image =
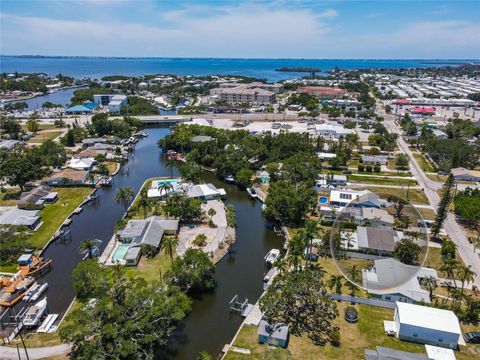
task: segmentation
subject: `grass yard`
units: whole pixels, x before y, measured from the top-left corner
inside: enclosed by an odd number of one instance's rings
[[[63,133],[59,130],[59,131],[38,132],[32,138],[28,140],[28,143],[35,144],[40,144],[47,140],[56,138],[57,137]]]
[[[433,268],[434,269],[438,271],[439,278],[440,277],[445,277],[448,275],[440,270],[443,264],[443,262],[441,254],[441,249],[439,248],[435,248],[429,247],[428,255],[424,266]],[[465,265],[457,250],[456,255],[456,260],[460,263],[461,267]]]
[[[373,349],[377,346],[382,346],[405,351],[426,354],[424,345],[401,341],[394,337],[385,336],[383,325],[383,320],[392,320],[394,312],[392,309],[386,309],[363,305],[355,305],[359,313],[359,321],[355,324],[347,323],[343,317],[345,308],[349,303],[338,303],[339,316],[334,323],[340,328],[341,342],[340,347],[335,347],[329,344],[322,346],[315,346],[307,336],[291,336],[288,348],[275,350],[276,359],[300,359],[311,360],[364,359],[364,348]],[[257,328],[253,326],[244,326],[235,341],[234,346],[251,350],[251,355],[245,355],[229,351],[224,359],[231,360],[256,359],[265,359],[266,353],[272,352],[272,347],[258,344]],[[473,354],[477,353],[478,347],[471,345],[467,348],[462,346],[460,351],[455,352],[457,359],[462,360],[472,359]]]
[[[407,197],[407,189],[377,187],[373,186],[367,186],[369,187],[356,188],[356,190],[362,190],[366,189],[374,192],[381,197],[386,199],[390,195],[401,196],[410,201],[411,203],[418,204],[428,205],[429,203],[427,198],[423,191],[419,189],[409,189]]]
[[[117,170],[118,167],[120,166],[119,163],[116,162],[112,162],[108,161],[103,163],[107,168],[109,172],[109,175],[113,175]]]
[[[14,206],[17,204],[17,200],[13,199],[8,199],[8,197],[12,195],[20,192],[20,188],[8,188],[0,192],[0,206]]]
[[[158,281],[160,278],[160,274],[164,275],[171,267],[171,260],[168,255],[162,251],[152,259],[147,259],[146,257],[142,256],[137,266],[135,267],[125,267],[125,274],[129,277],[133,278],[136,277],[140,277],[144,278],[148,282]]]
[[[414,186],[418,184],[416,180],[409,179],[405,179],[393,178],[386,176],[382,177],[378,176],[366,176],[348,175],[348,182],[359,183],[376,184],[383,185],[406,186],[411,185],[409,186]]]
[[[424,172],[434,172],[435,170],[431,163],[427,160],[423,154],[417,152],[413,152],[413,155],[416,161],[421,168]]]
[[[49,240],[58,229],[72,211],[79,206],[88,195],[92,192],[92,188],[82,187],[76,188],[58,188],[54,190],[58,193],[58,200],[53,204],[46,205],[44,209],[40,210],[39,214],[43,223],[39,229],[34,233],[30,241],[32,246],[36,248],[42,248]]]

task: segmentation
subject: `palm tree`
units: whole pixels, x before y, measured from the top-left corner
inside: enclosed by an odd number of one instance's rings
[[[331,291],[334,287],[335,289],[335,293],[340,294],[341,294],[341,289],[343,285],[343,276],[341,275],[334,275],[332,274],[329,279],[328,281],[328,285]]]
[[[434,276],[429,276],[425,278],[424,277],[423,283],[424,281],[425,286],[427,286],[429,290],[429,296],[431,302],[433,299],[433,293],[434,291],[437,287],[437,282]]]
[[[165,166],[168,169],[170,169],[171,177],[172,179],[173,177],[173,168],[174,168],[176,164],[175,165],[175,160],[171,159],[167,159]]]
[[[144,220],[147,216],[148,210],[150,207],[150,203],[149,199],[145,197],[141,197],[138,201],[138,206],[142,208],[143,210]]]
[[[92,259],[93,257],[93,252],[96,248],[97,247],[97,243],[93,240],[85,239],[87,240],[82,240],[79,247],[79,252],[82,254],[86,252],[87,252],[87,258]]]
[[[163,182],[158,188],[158,189],[160,196],[165,195],[165,197],[168,197],[171,192],[173,191],[173,187],[171,183],[167,182]]]
[[[299,236],[298,231],[290,241],[289,246],[289,250],[286,259],[287,263],[292,267],[293,267],[294,271],[297,271],[300,267],[301,260],[303,256],[303,250],[304,248],[303,239]]]
[[[306,260],[306,268],[307,266],[308,268],[311,255],[311,251],[313,239],[320,236],[320,234],[317,225],[318,225],[317,221],[309,220],[308,220],[305,225],[302,232],[301,232],[304,243],[307,249]]]
[[[172,263],[173,263],[173,259],[175,252],[176,254],[176,249],[179,243],[178,237],[174,236],[165,236],[161,244],[161,249],[165,251],[165,252],[171,259]]]
[[[465,295],[464,294],[460,289],[449,287],[448,290],[450,297],[451,298],[453,303],[452,306],[452,310],[457,313],[460,309],[463,300]]]
[[[444,264],[441,266],[440,270],[446,273],[449,278],[453,280],[454,286],[457,287],[455,276],[456,271],[457,271],[459,266],[459,262],[456,260],[449,257],[448,258],[444,260]]]
[[[350,248],[350,245],[354,238],[352,233],[348,232],[345,232],[343,235],[343,239],[346,240],[347,250]]]
[[[130,202],[134,195],[133,188],[131,187],[123,187],[118,190],[115,196],[115,200],[117,203],[121,203],[126,208],[127,206]]]
[[[286,273],[288,269],[288,265],[287,261],[283,260],[280,259],[280,258],[275,261],[274,265],[277,269],[280,274],[284,274]]]
[[[457,273],[462,284],[461,290],[464,291],[464,287],[465,283],[473,282],[476,275],[476,273],[471,269],[471,265],[466,266],[464,265],[465,266],[460,266]]]
[[[360,269],[358,269],[357,265],[352,265],[346,271],[350,281],[347,285],[349,287],[352,296],[354,295],[356,290],[357,290],[357,286],[356,283],[360,281],[360,273],[361,275]]]

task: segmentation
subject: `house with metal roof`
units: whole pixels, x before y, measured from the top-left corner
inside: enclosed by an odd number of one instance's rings
[[[286,324],[270,324],[266,321],[262,319],[259,324],[258,329],[258,339],[259,343],[272,345],[284,348],[288,347],[289,333],[289,326]]]
[[[91,102],[79,105],[75,105],[70,107],[65,110],[65,113],[71,115],[89,114],[93,113],[97,106],[95,103]]]
[[[430,303],[429,291],[423,289],[420,285],[421,280],[431,277],[437,280],[437,273],[434,269],[409,265],[403,263],[393,258],[375,260],[374,266],[370,268],[362,270],[362,282],[363,286],[369,293],[380,297],[381,299],[389,301],[398,301],[410,303],[421,302]]]
[[[25,226],[32,230],[36,230],[40,227],[41,223],[41,219],[39,215],[37,210],[27,210],[15,208],[11,208],[4,210],[0,213],[0,225]]]
[[[426,355],[393,349],[379,346],[377,346],[375,350],[365,349],[365,360],[434,360]]]
[[[377,155],[361,155],[362,163],[365,165],[387,165],[388,163],[388,158],[387,156]]]
[[[424,306],[399,302],[395,302],[394,329],[397,338],[407,341],[425,344],[452,349],[456,349],[462,335],[459,320],[453,311]]]
[[[67,166],[72,169],[77,170],[90,171],[92,168],[96,163],[95,159],[93,158],[74,158],[70,159]]]
[[[188,185],[186,192],[186,196],[190,198],[197,198],[203,200],[212,200],[217,198],[226,196],[226,191],[222,188],[218,189],[212,183],[206,183],[208,184]]]

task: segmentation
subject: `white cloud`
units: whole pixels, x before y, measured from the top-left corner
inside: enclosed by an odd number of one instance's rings
[[[316,15],[320,18],[333,18],[339,16],[339,14],[336,10],[332,9],[329,9],[324,11],[318,15]]]

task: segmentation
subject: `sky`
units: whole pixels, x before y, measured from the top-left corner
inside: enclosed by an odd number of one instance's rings
[[[287,0],[265,1],[199,1],[109,0],[47,0],[37,1],[15,0],[0,0],[0,53],[4,55],[40,55],[85,56],[264,58],[407,59],[480,59],[480,1],[353,1]]]

